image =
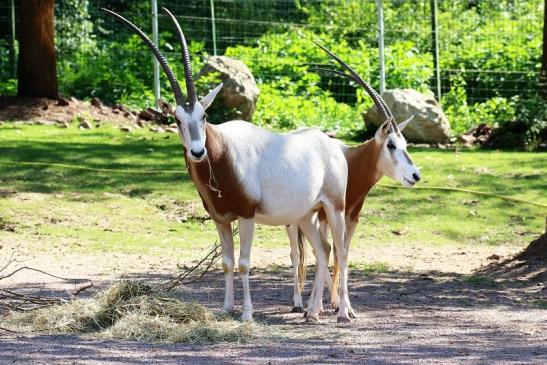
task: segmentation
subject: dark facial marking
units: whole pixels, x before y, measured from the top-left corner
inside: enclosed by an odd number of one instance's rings
[[[408,153],[406,152],[408,151],[403,151],[403,154],[407,161],[410,165],[413,165],[413,163]]]
[[[387,147],[389,151],[390,155],[390,157],[395,165],[399,164],[395,156],[396,148],[395,144],[390,140],[388,140]]]
[[[188,123],[188,126],[191,140],[196,141],[200,139],[199,128],[199,126],[195,123],[191,121],[191,122]]]

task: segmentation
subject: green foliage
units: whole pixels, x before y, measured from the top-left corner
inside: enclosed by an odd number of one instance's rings
[[[252,120],[259,125],[270,126],[275,129],[291,129],[304,126],[314,126],[326,130],[335,130],[345,135],[359,127],[362,123],[357,111],[346,104],[338,103],[332,96],[331,89],[335,89],[342,82],[355,96],[355,86],[351,86],[348,82],[330,74],[320,74],[309,64],[326,63],[325,53],[312,43],[311,39],[317,39],[347,59],[367,59],[367,49],[352,49],[345,41],[339,42],[327,35],[318,35],[306,30],[292,30],[281,34],[267,34],[258,39],[255,45],[234,47],[226,49],[226,55],[240,59],[247,64],[256,77],[261,90],[255,115]],[[357,70],[364,75],[369,75],[370,69],[366,61],[355,66]]]
[[[517,98],[512,98],[496,97],[489,99],[482,103],[477,103],[470,106],[467,101],[467,95],[465,87],[465,80],[461,77],[457,77],[452,80],[452,89],[447,93],[443,94],[442,99],[442,106],[451,124],[452,130],[457,134],[463,133],[472,127],[482,123],[495,127],[502,125],[514,119],[516,112],[516,102]]]
[[[15,95],[17,92],[17,79],[10,78],[3,82],[0,82],[0,95]]]
[[[318,40],[350,64],[366,80],[370,80],[379,68],[375,49],[362,40],[351,46],[346,40],[327,34],[317,34],[309,30],[297,29],[279,33],[266,34],[258,39],[254,45],[230,47],[226,51],[227,56],[238,58],[248,65],[260,84],[261,93],[257,107],[256,123],[269,125],[275,128],[288,129],[300,126],[317,126],[323,129],[337,130],[344,135],[357,132],[364,127],[359,112],[373,104],[367,94],[359,87],[348,81],[330,73],[321,73],[314,69],[313,64],[324,64],[329,62],[328,56],[310,41]],[[418,53],[410,41],[395,42],[388,50],[388,65],[389,81],[393,87],[408,87],[427,91],[431,72],[429,56]],[[336,100],[353,104],[357,102],[357,108],[351,108],[348,104],[337,105]],[[333,65],[329,68],[338,68]]]
[[[241,22],[224,22],[217,29],[219,52],[242,60],[252,70],[261,90],[254,122],[277,129],[286,129],[306,125],[337,130],[341,133],[358,132],[362,125],[359,113],[371,105],[370,99],[360,87],[335,75],[316,72],[310,64],[326,64],[330,59],[310,41],[318,40],[343,58],[377,89],[379,69],[376,33],[376,6],[373,1],[351,0],[296,0],[292,2],[260,1],[219,2],[215,8],[218,19],[243,19]],[[541,55],[543,0],[440,1],[438,14],[441,76],[446,90],[441,100],[455,133],[460,133],[479,123],[501,126],[510,121],[521,121],[520,127],[533,128],[519,145],[538,145],[542,126],[529,111],[534,103]],[[113,4],[106,0],[58,0],[56,4],[56,25],[60,87],[63,94],[84,98],[96,96],[108,103],[120,102],[140,107],[153,106],[152,57],[142,42],[122,25],[98,11],[101,6],[107,6],[127,16],[146,32],[150,34],[150,3],[119,0]],[[425,0],[412,1],[384,0],[386,82],[387,88],[413,88],[426,93],[430,90],[433,77],[431,43],[430,2]],[[203,18],[184,18],[183,28],[190,43],[194,71],[198,71],[212,46],[211,28],[203,24]],[[160,44],[176,74],[182,75],[178,41],[168,17],[160,17]],[[0,40],[0,94],[14,94],[16,85],[10,78],[9,56],[6,40]],[[178,15],[208,13],[208,8],[200,2],[164,1],[162,5],[169,7]],[[220,121],[238,116],[232,111],[214,107],[210,111],[211,119]],[[203,94],[214,86],[211,78],[198,81],[198,92]],[[162,96],[172,99],[168,84],[162,74]]]
[[[82,49],[95,47],[96,43],[93,33],[93,24],[90,20],[89,10],[89,0],[62,0],[55,3],[56,9],[55,30],[56,34],[61,35],[56,38],[56,47],[62,53],[70,54],[78,50]]]
[[[293,129],[306,126],[317,127],[323,130],[331,130],[339,132],[338,135],[346,136],[359,129],[362,123],[359,115],[356,110],[345,104],[336,102],[333,98],[324,93],[308,96],[296,96],[289,91],[283,91],[274,83],[261,85],[261,95],[258,102],[257,111],[253,119],[256,124],[282,130]]]
[[[547,142],[547,102],[538,95],[530,98],[521,100],[516,96],[515,114],[514,119],[502,125],[495,132],[488,146],[498,148],[524,149],[529,150],[546,149],[545,145]]]
[[[386,49],[386,73],[387,77],[386,82],[388,88],[413,88],[421,91],[425,91],[429,90],[429,83],[433,72],[430,55],[426,53],[422,53],[416,48],[414,43],[410,41],[396,41]]]
[[[470,105],[468,105],[464,79],[460,77],[452,80],[452,89],[443,95],[442,104],[445,112],[451,124],[452,130],[457,134],[463,133],[474,126],[483,123],[496,128],[492,137],[488,144],[489,147],[534,150],[544,148],[547,138],[547,103],[538,95],[527,97],[514,96],[510,98],[494,97],[483,102]]]

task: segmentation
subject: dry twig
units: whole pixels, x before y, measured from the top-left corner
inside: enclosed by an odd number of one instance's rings
[[[0,310],[21,311],[27,311],[59,304],[67,303],[69,299],[22,294],[8,289],[0,288]],[[81,283],[83,280],[86,284],[77,289],[72,298],[93,285],[93,283],[87,280],[66,278],[55,275],[42,270],[26,266],[20,267],[4,275],[0,275],[0,281],[9,278],[22,271],[27,270],[36,272],[71,283],[76,284]],[[17,262],[14,250],[6,262],[0,269],[0,273],[6,271],[13,263]]]
[[[198,262],[193,267],[186,268],[175,277],[162,285],[163,290],[169,291],[180,285],[187,284],[201,280],[205,274],[209,272],[213,266],[217,263],[221,256],[221,246],[217,241],[208,253]],[[232,230],[232,236],[238,235],[239,227],[236,223]],[[189,279],[192,274],[197,274],[197,277]],[[199,269],[205,266],[201,271]]]

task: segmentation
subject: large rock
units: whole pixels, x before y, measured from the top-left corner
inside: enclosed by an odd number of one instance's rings
[[[451,134],[449,122],[438,102],[431,96],[425,95],[413,89],[395,89],[391,90],[386,90],[382,95],[383,99],[392,112],[397,122],[399,123],[414,115],[413,121],[404,129],[403,134],[409,142],[424,143],[448,143]],[[375,105],[365,112],[364,118],[367,128],[376,128],[381,124],[379,114]]]
[[[198,77],[206,75],[215,72],[219,73],[220,80],[217,81],[223,81],[223,88],[217,98],[222,100],[222,105],[225,110],[235,110],[237,115],[231,116],[239,119],[250,120],[255,110],[259,92],[255,79],[246,65],[241,61],[224,56],[211,56],[199,72]]]

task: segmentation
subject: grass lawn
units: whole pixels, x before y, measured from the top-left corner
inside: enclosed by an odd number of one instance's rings
[[[80,130],[72,126],[67,129],[48,126],[5,124],[0,127],[0,244],[23,245],[37,251],[63,248],[59,252],[99,253],[166,254],[185,260],[198,257],[204,248],[216,241],[216,230],[203,209],[195,188],[186,172],[178,135],[158,134],[142,129],[128,134],[108,125],[89,130]],[[362,212],[362,218],[351,247],[357,248],[383,244],[436,246],[453,245],[509,245],[524,246],[544,230],[547,209],[541,206],[505,200],[498,197],[424,188],[429,187],[461,188],[502,195],[547,205],[547,155],[538,153],[466,151],[458,152],[419,149],[409,151],[422,172],[421,189],[401,189],[378,185],[371,193]],[[273,250],[281,248],[288,254],[288,242],[283,228],[262,226],[256,231],[256,250]],[[385,177],[380,184],[395,185]],[[0,250],[0,257],[6,255],[6,250]]]

